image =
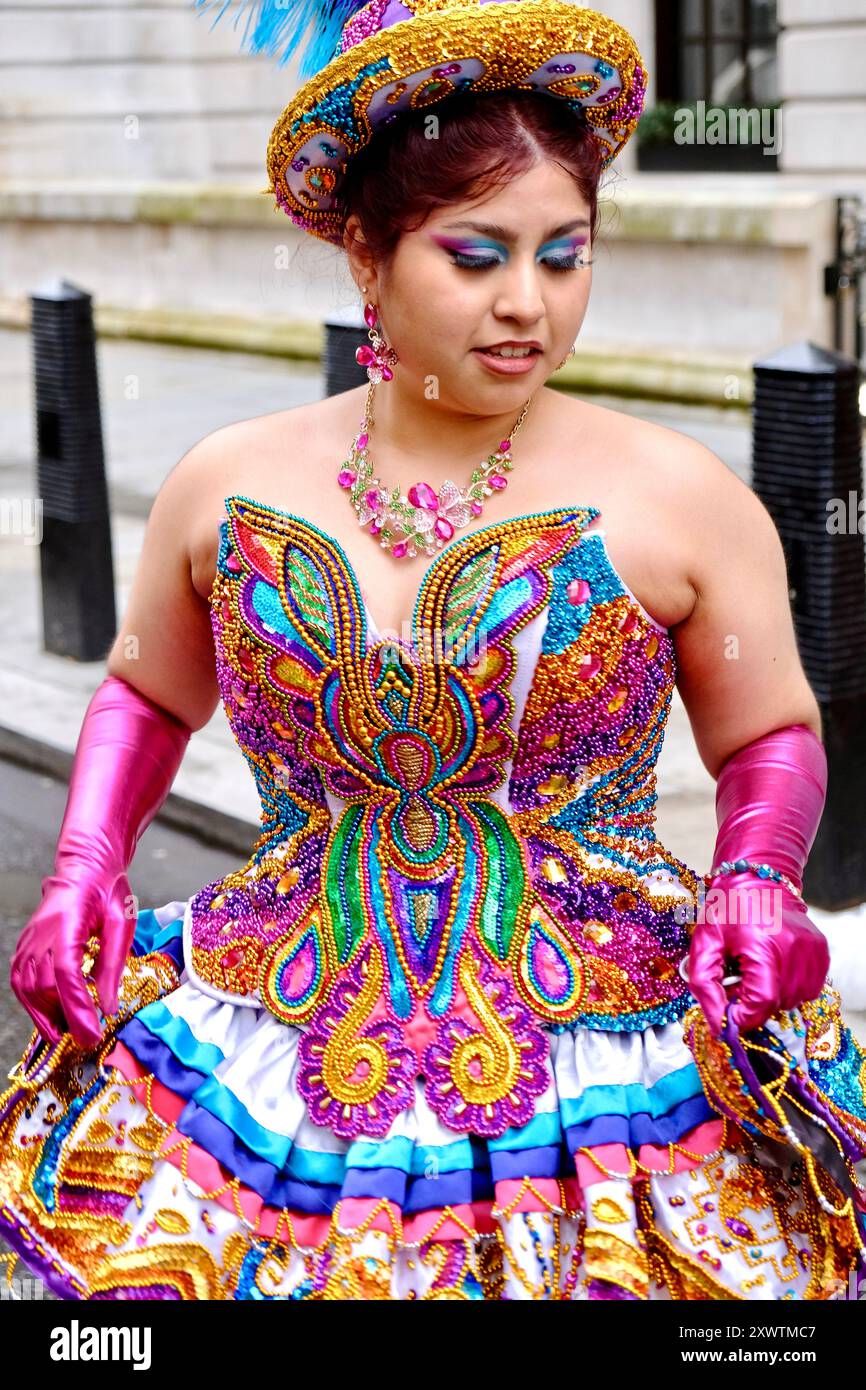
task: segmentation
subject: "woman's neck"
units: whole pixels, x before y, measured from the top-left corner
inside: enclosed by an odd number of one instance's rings
[[[489,415],[480,415],[446,407],[440,401],[423,398],[423,387],[400,381],[396,372],[394,378],[377,386],[373,395],[369,448],[374,474],[387,474],[383,481],[404,490],[422,479],[437,488],[445,478],[451,478],[462,487],[473,468],[490,454],[497,451],[502,440],[508,437],[528,397],[524,394],[510,411]],[[515,448],[528,438],[530,422],[540,411],[537,389],[518,432]],[[462,469],[466,470],[467,478],[453,476]]]

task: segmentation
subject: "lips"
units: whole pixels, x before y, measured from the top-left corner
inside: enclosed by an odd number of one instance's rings
[[[538,351],[531,351],[514,355],[497,354],[486,349],[477,348],[472,350],[483,370],[494,374],[498,377],[522,375],[534,372],[536,359],[539,355]]]
[[[497,354],[503,349],[507,350],[512,349],[522,354],[535,354],[541,351],[541,347],[536,341],[528,342],[505,341],[492,345],[487,345],[474,350],[487,353]]]

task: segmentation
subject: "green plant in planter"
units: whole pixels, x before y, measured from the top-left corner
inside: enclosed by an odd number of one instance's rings
[[[675,134],[685,111],[691,111],[697,123],[698,115],[698,101],[689,102],[669,100],[660,100],[652,107],[645,111],[638,121],[637,132],[639,146],[676,146]],[[705,118],[720,111],[725,112],[725,124],[727,129],[729,121],[728,112],[738,113],[751,109],[779,111],[781,103],[766,103],[748,108],[742,103],[715,103],[704,101],[703,106]],[[734,122],[733,128],[739,132],[739,122]],[[737,140],[730,143],[750,143]]]
[[[637,135],[639,144],[672,144],[674,132],[674,116],[676,111],[682,109],[683,103],[667,100],[660,100],[652,107],[644,111],[638,122]]]

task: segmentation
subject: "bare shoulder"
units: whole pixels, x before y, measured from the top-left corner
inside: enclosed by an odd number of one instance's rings
[[[715,452],[692,436],[663,424],[600,407],[593,407],[607,416],[605,431],[612,441],[623,441],[617,455],[634,497],[640,497],[656,519],[665,523],[665,533],[688,560],[690,575],[701,578],[708,569],[715,571],[719,554],[763,545],[781,553],[781,543],[771,515],[758,496]]]
[[[195,488],[212,478],[217,490],[224,484],[232,485],[241,477],[251,450],[264,448],[270,452],[291,440],[292,452],[297,452],[297,445],[307,440],[327,422],[328,417],[336,414],[334,396],[230,423],[209,432],[194,444],[177,464],[174,471]]]
[[[715,453],[692,436],[669,426],[616,409],[589,402],[579,402],[580,409],[587,416],[590,431],[611,450],[616,452],[615,463],[626,474],[639,474],[668,500],[684,500],[692,493],[699,499],[708,483],[750,491]]]
[[[749,485],[712,450],[694,438],[672,429],[643,422],[642,457],[652,460],[655,472],[662,481],[665,500],[676,509],[678,519],[677,534],[685,537],[690,578],[698,594],[723,573],[726,565],[759,552],[777,576],[784,573],[784,559],[780,537],[769,510]]]
[[[311,458],[312,451],[329,435],[330,417],[337,415],[333,398],[328,398],[229,423],[206,434],[187,450],[162,483],[154,507],[157,521],[161,512],[165,523],[178,531],[176,542],[184,547],[189,558],[195,588],[204,597],[209,592],[214,568],[219,521],[225,511],[225,498],[238,493],[256,496],[263,491],[262,479],[270,472],[286,476],[294,460]],[[270,495],[267,484],[263,493]]]
[[[747,484],[711,449],[683,431],[621,411],[571,398],[559,420],[574,441],[575,468],[590,467],[589,489],[607,515],[607,524],[621,572],[633,581],[631,586],[647,600],[646,606],[670,627],[678,627],[695,614],[701,599],[721,583],[733,564],[755,583],[777,589],[784,583],[785,565],[780,538],[767,508]]]

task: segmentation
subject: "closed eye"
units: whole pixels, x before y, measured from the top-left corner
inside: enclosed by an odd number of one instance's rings
[[[590,258],[582,258],[580,251],[576,251],[566,256],[550,256],[542,258],[542,263],[555,271],[567,271],[583,268],[593,263]],[[480,270],[503,264],[499,257],[482,257],[454,251],[449,253],[453,264],[460,268]]]
[[[592,258],[582,255],[584,248],[580,249],[565,256],[552,256],[543,258],[543,263],[556,270],[568,270],[581,269],[592,264]]]
[[[481,257],[455,251],[450,253],[452,263],[461,268],[474,269],[485,269],[502,263],[499,257]]]

